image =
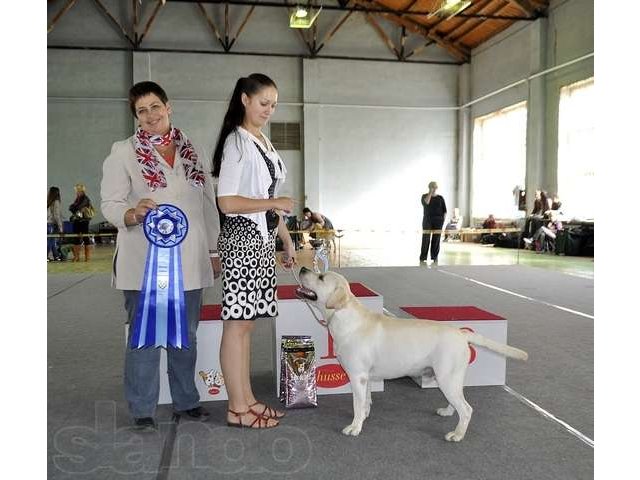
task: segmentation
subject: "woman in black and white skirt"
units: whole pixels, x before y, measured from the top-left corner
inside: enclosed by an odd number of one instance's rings
[[[271,143],[261,130],[275,110],[278,93],[274,81],[261,73],[238,79],[227,111],[213,157],[213,175],[218,178],[218,207],[225,216],[217,245],[222,264],[223,292],[222,317],[224,323],[220,352],[221,366],[229,398],[227,422],[230,426],[254,428],[268,428],[277,426],[284,412],[276,410],[255,399],[250,382],[250,338],[255,319],[277,317],[275,239],[277,234],[283,242],[286,262],[291,266],[295,261],[295,249],[287,228],[278,212],[290,213],[293,209],[293,201],[287,197],[276,197],[286,177],[286,167]]]

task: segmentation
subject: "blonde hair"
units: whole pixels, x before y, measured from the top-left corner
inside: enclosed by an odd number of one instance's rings
[[[437,182],[433,181],[432,181],[428,184],[428,188],[438,188]]]
[[[84,193],[86,189],[85,185],[81,183],[77,183],[74,187],[77,194],[78,193],[83,192]]]

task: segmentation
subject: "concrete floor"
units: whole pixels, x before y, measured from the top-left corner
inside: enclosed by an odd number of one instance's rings
[[[321,480],[374,478],[467,480],[471,478],[497,480],[584,479],[593,477],[593,378],[593,280],[525,265],[347,268],[339,270],[352,281],[361,282],[384,295],[385,308],[401,316],[401,305],[473,305],[509,318],[508,342],[529,352],[529,362],[507,362],[507,389],[500,387],[468,387],[465,394],[475,413],[466,439],[455,446],[442,440],[456,418],[441,419],[432,412],[443,403],[439,390],[423,391],[406,378],[385,382],[385,392],[374,393],[374,410],[360,438],[346,438],[339,432],[351,419],[351,397],[347,395],[322,396],[318,408],[290,411],[282,425],[270,432],[241,432],[224,426],[226,402],[205,402],[213,417],[205,425],[173,420],[170,406],[162,405],[156,414],[161,430],[146,436],[132,431],[122,388],[124,317],[121,293],[109,287],[109,273],[51,274],[48,280],[48,478],[57,479],[264,479]],[[270,366],[273,353],[269,322],[258,322],[252,341],[252,379],[257,397],[275,404]],[[517,394],[532,401],[588,438],[586,443],[562,425],[527,405]],[[219,285],[205,292],[207,304],[220,301]],[[280,284],[292,283],[290,275],[281,273]]]
[[[537,254],[470,243],[444,243],[437,268],[418,264],[419,243],[409,235],[393,238],[367,237],[343,239],[331,259],[332,270],[339,268],[351,281],[359,281],[384,295],[385,309],[402,316],[401,305],[475,305],[509,318],[509,342],[530,352],[529,363],[507,362],[507,384],[513,391],[497,387],[468,387],[465,394],[476,411],[468,437],[458,446],[441,440],[449,422],[433,416],[432,411],[443,401],[438,391],[423,392],[407,379],[387,381],[384,393],[374,394],[375,411],[361,438],[348,440],[338,432],[351,418],[351,398],[347,395],[325,396],[319,409],[291,411],[282,426],[272,432],[239,432],[222,426],[226,402],[206,402],[213,418],[205,426],[173,421],[169,405],[158,408],[159,433],[142,437],[129,429],[130,421],[122,393],[123,313],[121,293],[108,286],[113,245],[97,245],[91,263],[56,262],[48,264],[48,479],[193,479],[197,478],[326,480],[371,478],[500,479],[580,479],[593,477],[593,447],[523,402],[514,392],[519,393],[578,430],[590,440],[593,436],[593,259]],[[269,325],[258,324],[252,343],[252,370],[254,389],[258,395],[272,402],[272,377],[265,365],[269,365],[273,347],[266,342]],[[314,251],[307,249],[298,252],[298,264],[311,267]],[[205,303],[220,302],[219,285],[205,292]],[[281,273],[280,283],[294,283],[289,273]],[[241,452],[228,448],[242,446]]]

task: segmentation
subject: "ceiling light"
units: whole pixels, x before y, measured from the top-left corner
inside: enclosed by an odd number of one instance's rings
[[[319,9],[314,11],[314,8],[310,3],[307,7],[297,6],[295,10],[290,14],[290,28],[300,28],[307,29],[311,27],[323,8],[320,5]]]
[[[430,14],[428,17],[436,16],[447,19],[452,17],[458,14],[468,7],[472,3],[471,0],[442,0],[442,1],[438,9]]]

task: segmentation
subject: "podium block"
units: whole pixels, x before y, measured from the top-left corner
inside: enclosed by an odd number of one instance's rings
[[[443,322],[452,327],[469,330],[501,343],[507,344],[507,320],[493,313],[471,306],[407,306],[401,308],[415,318]],[[481,347],[469,344],[471,354],[468,368],[465,377],[464,386],[472,386],[505,385],[506,377],[506,357]],[[427,375],[412,378],[421,388],[434,388],[438,387],[435,377]]]

